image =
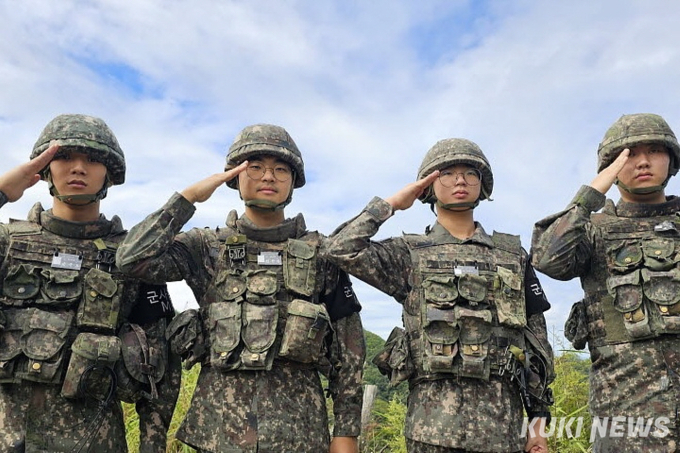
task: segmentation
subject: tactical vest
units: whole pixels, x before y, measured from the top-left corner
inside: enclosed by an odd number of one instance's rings
[[[409,343],[409,354],[415,364],[415,380],[464,377],[488,380],[491,373],[502,375],[512,357],[508,349],[525,350],[525,340],[521,329],[527,325],[521,245],[519,237],[493,232],[494,248],[467,243],[440,243],[421,235],[405,235],[405,240],[410,250],[413,268],[411,291],[404,304],[404,323]]]
[[[591,346],[632,342],[657,337],[665,334],[680,335],[680,255],[678,251],[680,240],[678,217],[674,215],[646,218],[633,218],[619,217],[605,210],[605,212],[591,215],[591,221],[601,235],[602,242],[596,251],[599,261],[598,269],[606,268],[606,288],[586,286],[586,310],[588,314]],[[603,321],[604,329],[598,323]]]
[[[8,250],[0,271],[3,281],[0,297],[0,383],[15,383],[25,380],[48,384],[62,385],[62,395],[69,398],[82,398],[85,385],[81,378],[88,375],[93,379],[88,385],[100,392],[104,382],[118,382],[118,397],[132,403],[144,394],[144,385],[150,386],[155,395],[155,383],[159,381],[165,370],[165,348],[159,344],[141,346],[148,354],[143,361],[131,356],[141,345],[124,344],[127,337],[117,335],[130,304],[123,308],[123,302],[136,298],[139,285],[130,284],[133,280],[124,278],[115,267],[116,249],[125,236],[123,230],[109,234],[106,238],[86,239],[54,234],[33,221],[15,221],[5,226],[9,234]],[[147,366],[143,373],[133,373],[141,367]],[[101,381],[102,372],[107,375],[105,381]]]
[[[0,301],[6,324],[2,334],[0,354],[0,382],[14,382],[18,380],[28,380],[47,383],[60,383],[63,377],[64,361],[68,359],[70,347],[78,331],[113,335],[118,327],[123,289],[123,282],[114,271],[115,250],[122,237],[111,236],[107,241],[75,239],[56,235],[45,230],[37,222],[12,222],[6,226],[9,231],[8,253],[2,267],[3,285]]]
[[[326,338],[331,329],[329,316],[325,306],[318,299],[324,282],[317,256],[320,239],[317,233],[307,233],[302,238],[273,243],[251,240],[232,227],[218,232],[219,246],[215,276],[203,299],[201,311],[209,341],[208,364],[223,371],[238,370],[270,370],[276,358],[292,361],[304,367],[313,368],[327,351]]]

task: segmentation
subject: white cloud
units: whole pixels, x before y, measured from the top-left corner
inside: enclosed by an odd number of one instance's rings
[[[442,137],[465,137],[477,142],[488,155],[495,173],[494,203],[483,203],[475,213],[487,229],[519,233],[528,248],[533,222],[564,207],[580,185],[594,177],[597,144],[607,128],[620,114],[647,111],[663,114],[672,126],[680,127],[678,97],[680,4],[665,1],[537,2],[360,1],[272,2],[74,0],[68,1],[29,0],[18,2],[0,1],[3,26],[0,30],[0,129],[5,171],[26,159],[42,127],[56,114],[68,112],[93,114],[104,118],[118,136],[128,158],[128,184],[112,189],[102,208],[107,214],[118,213],[129,228],[163,203],[172,193],[222,168],[227,147],[239,129],[248,124],[267,121],[287,127],[303,152],[310,183],[296,194],[287,214],[304,211],[309,227],[327,233],[358,212],[373,195],[387,196],[412,180],[427,149]],[[397,304],[367,287],[359,287],[366,327],[384,337],[400,320]],[[188,227],[221,225],[229,209],[242,207],[237,195],[225,187],[199,207]],[[565,284],[541,277],[554,308],[547,319],[560,330],[570,304],[581,296],[576,283]],[[378,237],[421,231],[434,219],[427,207],[419,204],[386,222]],[[51,202],[42,183],[17,203],[3,207],[1,218],[24,217],[33,201]],[[669,193],[677,192],[677,181],[670,182]],[[177,293],[182,304],[189,293]]]

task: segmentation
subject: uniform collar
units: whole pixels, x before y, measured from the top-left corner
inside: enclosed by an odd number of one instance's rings
[[[429,230],[427,235],[438,243],[463,244],[469,243],[474,244],[479,244],[493,247],[493,243],[492,239],[478,222],[475,222],[475,230],[472,236],[469,238],[461,240],[451,235],[439,222],[436,222]]]
[[[53,215],[52,210],[44,211],[41,204],[37,203],[31,210],[27,220],[38,223],[46,230],[56,235],[64,237],[80,239],[93,239],[106,236],[124,231],[119,216],[114,216],[111,221],[101,214],[98,220],[90,222],[73,222],[62,219]]]
[[[680,198],[673,196],[667,196],[665,202],[656,204],[636,203],[627,202],[620,200],[616,205],[614,211],[615,215],[622,217],[636,218],[643,217],[649,217],[673,215],[680,211]]]
[[[290,238],[300,238],[306,231],[306,225],[303,217],[300,212],[296,217],[284,220],[281,224],[271,227],[262,228],[257,226],[244,215],[239,218],[235,223],[236,229],[241,233],[251,240],[266,242],[282,242]]]

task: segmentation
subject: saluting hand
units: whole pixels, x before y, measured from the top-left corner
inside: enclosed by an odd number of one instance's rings
[[[0,189],[7,197],[9,202],[14,202],[21,198],[25,190],[36,184],[41,179],[39,172],[49,165],[59,148],[59,143],[54,143],[45,151],[31,160],[14,168],[1,176],[0,177]]]
[[[613,162],[599,173],[591,183],[590,186],[602,193],[606,194],[616,180],[618,175],[623,168],[628,158],[630,152],[629,148],[625,148]]]
[[[221,185],[231,180],[236,177],[247,168],[248,161],[245,161],[236,167],[224,172],[215,174],[184,189],[180,194],[192,203],[203,202],[210,198],[216,189]]]
[[[416,199],[421,196],[428,187],[436,180],[439,175],[439,171],[437,170],[427,176],[415,182],[409,184],[385,200],[392,206],[394,210],[406,210],[412,206]]]

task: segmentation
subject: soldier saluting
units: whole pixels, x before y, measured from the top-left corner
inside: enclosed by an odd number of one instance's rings
[[[42,179],[47,180],[53,199],[53,208],[45,211],[39,203],[32,208],[26,221],[13,221],[0,227],[0,450],[28,452],[71,452],[75,451],[128,452],[120,400],[136,403],[140,418],[140,452],[165,451],[167,434],[179,388],[180,371],[178,359],[169,365],[165,336],[166,321],[174,315],[165,285],[150,285],[122,275],[115,266],[115,250],[126,234],[117,215],[110,220],[100,213],[100,201],[105,197],[110,186],[121,184],[125,181],[125,157],[114,134],[101,119],[87,115],[58,115],[43,130],[34,147],[30,161],[0,176],[0,205],[18,200],[25,190]],[[164,297],[164,304],[151,303],[160,296]]]
[[[585,294],[584,300],[573,305],[565,330],[565,336],[579,349],[589,346],[592,362],[590,373],[590,409],[594,425],[605,429],[595,429],[593,452],[675,452],[680,438],[676,421],[680,403],[680,313],[679,222],[680,198],[665,195],[665,187],[680,165],[680,146],[672,130],[660,115],[643,113],[621,116],[607,131],[598,149],[598,174],[590,185],[583,185],[567,208],[536,223],[532,240],[533,262],[538,270],[558,280],[580,278]],[[617,186],[621,198],[616,204],[605,196],[613,185]],[[629,423],[643,428],[645,435],[629,435]],[[611,427],[616,417],[619,428]]]
[[[550,396],[547,386],[552,379],[552,355],[543,314],[549,307],[518,236],[499,233],[488,234],[473,218],[474,209],[480,201],[489,198],[493,189],[493,175],[489,162],[478,146],[469,140],[454,138],[439,141],[425,154],[416,180],[385,200],[375,197],[358,216],[341,226],[331,237],[329,252],[331,259],[351,274],[393,297],[403,306],[404,329],[392,330],[383,358],[376,363],[396,383],[409,380],[409,396],[404,432],[409,453],[508,452],[547,452],[547,445],[538,428],[547,421]],[[409,209],[417,198],[436,209],[437,222],[422,235],[406,235],[378,242],[370,241],[381,225],[397,211]],[[538,418],[528,439],[522,434],[523,402],[531,419]]]
[[[283,208],[292,200],[293,190],[305,185],[304,163],[299,149],[286,130],[276,125],[259,124],[243,128],[229,149],[225,172],[213,175],[172,196],[165,206],[134,227],[117,255],[117,262],[128,274],[156,281],[185,280],[193,291],[201,309],[183,312],[168,330],[171,344],[191,364],[199,361],[203,364],[189,411],[176,437],[202,452],[307,452],[358,453],[362,396],[361,382],[365,348],[358,306],[346,275],[325,259],[325,237],[307,230],[302,214],[286,220]],[[234,210],[228,214],[225,227],[214,229],[194,229],[179,233],[195,210],[194,203],[206,201],[223,183],[238,191],[245,204],[245,214],[239,217]],[[330,442],[324,393],[318,371],[326,373],[334,403],[334,437]]]

